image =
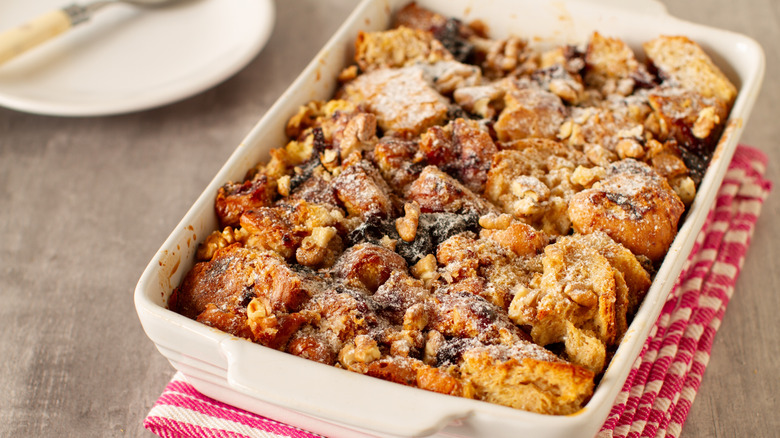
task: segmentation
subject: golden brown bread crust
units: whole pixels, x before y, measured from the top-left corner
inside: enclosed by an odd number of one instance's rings
[[[452,56],[444,47],[430,32],[401,26],[397,28],[382,32],[359,32],[355,42],[356,53],[355,60],[359,68],[364,72],[379,68],[393,68],[402,67],[419,62],[426,62],[431,63],[444,60],[452,60]]]
[[[391,190],[375,166],[365,160],[347,167],[334,179],[332,183],[336,196],[350,215],[365,219],[371,216],[386,218],[393,216],[395,209],[391,195]]]
[[[470,339],[476,339],[484,343],[496,343],[506,340],[526,339],[528,337],[513,324],[503,309],[489,302],[480,296],[465,292],[445,290],[441,293],[437,293],[432,296],[433,311],[427,327],[448,337]]]
[[[399,69],[377,69],[362,75],[345,85],[343,92],[343,98],[356,103],[365,104],[367,109],[376,115],[378,126],[385,132],[408,138],[417,136],[431,126],[438,125],[445,121],[449,107],[447,100],[433,88],[425,76],[425,72],[417,66],[410,66]],[[416,111],[406,111],[410,105],[415,106]]]
[[[559,97],[547,91],[532,87],[521,85],[513,81],[508,82],[509,86],[504,95],[504,102],[505,106],[494,126],[497,136],[500,141],[506,142],[528,138],[553,138],[557,135],[566,115],[566,109]]]
[[[429,165],[433,165],[455,177],[473,192],[478,194],[483,192],[493,156],[499,150],[485,128],[475,121],[457,118],[443,127],[437,126],[432,127],[420,136],[419,150]]]
[[[337,99],[305,103],[286,125],[288,144],[271,150],[269,160],[250,169],[244,181],[225,184],[216,194],[215,209],[220,226],[198,246],[197,262],[171,296],[170,308],[217,329],[307,359],[408,386],[553,415],[573,414],[583,407],[625,333],[677,231],[678,220],[692,201],[734,97],[734,88],[696,45],[681,37],[661,37],[644,45],[653,66],[640,62],[624,41],[594,32],[585,50],[569,45],[542,50],[523,38],[489,39],[484,26],[468,25],[412,4],[399,10],[392,31],[361,33],[356,40],[355,64],[340,73]],[[680,63],[677,54],[684,53],[690,63]]]
[[[197,315],[196,320],[200,322],[238,337],[254,340],[254,335],[249,325],[245,311],[243,309],[227,310],[220,309],[213,303],[208,303],[203,312]]]
[[[544,233],[523,222],[510,220],[508,225],[504,227],[500,225],[494,228],[484,223],[488,219],[484,219],[480,225],[484,228],[480,232],[480,238],[493,240],[504,248],[509,250],[518,256],[531,256],[536,254],[542,250],[548,243],[548,238]],[[489,216],[483,216],[483,218],[487,218]]]
[[[565,415],[578,411],[593,389],[593,373],[575,365],[555,360],[555,356],[547,357],[546,351],[531,343],[508,347],[503,346],[488,346],[467,350],[463,355],[463,362],[460,367],[461,374],[474,386],[477,398],[493,403],[543,414]]]
[[[444,394],[470,398],[474,397],[474,389],[470,384],[462,379],[453,370],[429,366],[417,359],[405,357],[387,357],[373,361],[368,364],[360,363],[355,363],[346,368],[352,371],[389,381]]]
[[[317,331],[311,326],[307,326],[303,329],[299,330],[293,334],[287,346],[287,351],[291,354],[328,365],[335,365],[338,351],[334,351],[332,345],[327,336],[321,332]]]
[[[565,211],[569,199],[577,189],[571,180],[571,176],[577,167],[589,164],[585,155],[578,150],[553,140],[543,139],[522,139],[504,145],[505,149],[495,154],[487,179],[484,194],[486,198],[517,219],[541,229],[550,234],[566,234],[571,225]]]
[[[422,211],[428,213],[442,212],[453,213],[460,213],[471,212],[481,215],[498,212],[497,208],[485,199],[477,195],[456,179],[440,170],[436,166],[428,165],[422,171],[419,176],[409,187],[406,194],[407,199],[418,203]]]
[[[591,36],[587,48],[585,58],[587,69],[586,81],[601,86],[610,79],[620,80],[632,78],[638,72],[640,65],[630,47],[620,39],[607,37],[595,31]]]
[[[631,252],[600,231],[589,234],[576,234],[564,237],[544,249],[542,274],[516,294],[508,310],[510,318],[519,325],[530,327],[533,341],[543,346],[565,341],[565,350],[569,360],[597,373],[601,371],[605,363],[607,349],[618,343],[627,329],[627,319],[635,310],[650,285],[649,275]]]
[[[666,181],[651,168],[643,163],[631,159],[618,162],[610,166],[607,171],[607,176],[598,187],[585,190],[573,196],[569,202],[568,213],[576,232],[587,234],[596,231],[603,231],[636,254],[645,256],[654,261],[658,261],[662,259],[676,235],[678,222],[684,211],[685,206]]]
[[[417,5],[415,1],[403,6],[395,15],[394,20],[394,26],[403,26],[424,31],[431,32],[435,29],[443,27],[447,21],[447,17]]]
[[[705,98],[715,98],[727,106],[731,105],[737,94],[737,89],[714,63],[698,44],[684,36],[661,36],[653,40],[643,43],[643,47],[648,58],[659,71],[664,79],[670,80],[688,90],[695,92]]]
[[[272,179],[265,175],[259,175],[255,179],[246,181],[242,183],[229,183],[220,188],[217,194],[215,202],[215,208],[220,224],[221,229],[228,226],[236,227],[239,223],[240,218],[244,211],[271,205],[276,196],[276,187]]]
[[[407,267],[405,260],[395,252],[381,246],[370,244],[358,244],[346,250],[334,267],[333,272],[335,277],[344,279],[346,283],[354,287],[364,288],[373,293],[388,279],[393,272],[405,272]]]
[[[416,140],[407,140],[390,136],[386,136],[379,140],[375,147],[373,154],[374,160],[384,179],[397,195],[403,195],[406,191],[409,185],[418,177],[424,166],[419,162],[414,161],[415,156],[419,148]]]
[[[707,98],[695,92],[673,88],[659,88],[649,94],[648,100],[660,123],[658,137],[662,140],[671,138],[683,144],[688,144],[698,139],[712,143],[720,134],[720,123],[728,117],[728,106],[716,98]]]
[[[213,304],[220,308],[239,307],[246,284],[245,278],[253,276],[253,265],[258,257],[255,252],[243,248],[238,244],[234,244],[225,248],[218,250],[211,261],[198,263],[187,273],[179,286],[174,292],[170,305],[172,309],[190,318],[195,318],[201,313],[205,311],[209,304]],[[226,273],[231,275],[222,275]]]

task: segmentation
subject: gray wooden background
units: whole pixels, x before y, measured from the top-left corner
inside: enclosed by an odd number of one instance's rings
[[[141,423],[174,371],[142,332],[133,307],[132,293],[139,276],[153,254],[242,138],[303,68],[351,10],[357,0],[278,0],[278,21],[269,45],[246,69],[219,86],[187,100],[157,109],[129,115],[94,118],[62,118],[31,115],[0,108],[0,437],[151,437]],[[713,348],[711,361],[683,432],[684,437],[777,436],[780,425],[777,414],[780,375],[779,268],[780,231],[776,225],[780,190],[773,192],[765,206],[747,260]],[[776,109],[780,96],[780,48],[780,3],[776,0],[664,0],[673,16],[750,35],[763,45],[767,58],[767,78],[742,142],[762,148],[771,158],[769,177],[777,183],[780,128]]]

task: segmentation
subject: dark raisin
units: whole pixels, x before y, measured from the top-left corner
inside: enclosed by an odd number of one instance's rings
[[[457,364],[465,350],[469,347],[472,342],[470,339],[455,338],[444,341],[446,342],[438,350],[436,355],[437,367],[444,367]]]
[[[454,235],[467,231],[479,232],[479,228],[478,221],[479,217],[477,213],[470,211],[462,214],[448,213],[444,212],[436,213],[425,213],[420,216],[420,223],[430,232],[434,245],[437,246]]]
[[[361,224],[349,233],[348,238],[351,244],[365,243],[380,244],[382,237],[386,235],[392,238],[399,238],[395,230],[394,221],[391,219],[383,219],[378,216],[368,216]]]
[[[451,18],[446,21],[444,25],[433,30],[434,37],[441,42],[444,46],[454,57],[459,62],[468,63],[472,59],[474,52],[474,45],[461,35],[460,31],[461,23],[459,20]]]
[[[415,264],[424,257],[435,252],[436,247],[430,233],[430,230],[422,227],[418,223],[418,227],[414,242],[406,242],[398,236],[397,231],[393,230],[394,234],[389,237],[397,239],[395,251],[403,257],[410,266]]]

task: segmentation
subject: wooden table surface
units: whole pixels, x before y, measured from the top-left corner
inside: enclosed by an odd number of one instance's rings
[[[26,114],[0,108],[0,437],[151,437],[141,423],[174,371],[146,337],[138,321],[132,301],[134,286],[148,261],[243,137],[292,81],[355,5],[357,0],[288,0],[277,2],[278,21],[269,44],[247,68],[215,88],[181,102],[140,113],[98,118],[64,118]],[[765,205],[742,274],[714,344],[711,361],[683,431],[685,437],[777,436],[780,425],[776,411],[780,389],[780,352],[778,311],[780,307],[780,230],[775,224],[780,204],[780,190],[773,191]],[[777,183],[780,151],[774,143],[780,136],[775,102],[780,101],[780,49],[780,3],[776,0],[664,0],[672,15],[749,35],[763,44],[767,59],[767,77],[742,141],[760,148],[770,156],[769,178]]]

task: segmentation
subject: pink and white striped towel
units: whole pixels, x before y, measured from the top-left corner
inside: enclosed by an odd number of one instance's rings
[[[669,297],[604,425],[597,438],[622,437],[678,437],[699,386],[708,362],[713,340],[734,290],[762,205],[771,188],[771,183],[763,178],[768,158],[756,149],[740,145],[736,152],[713,207],[674,290]],[[176,373],[146,418],[144,424],[147,429],[164,438],[245,438],[310,438],[318,435],[218,402],[197,392],[180,373]]]

